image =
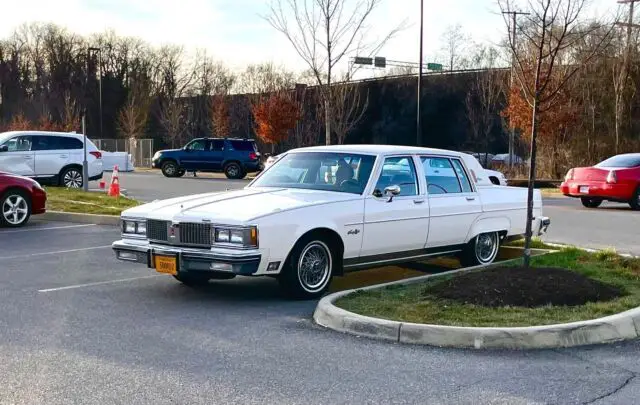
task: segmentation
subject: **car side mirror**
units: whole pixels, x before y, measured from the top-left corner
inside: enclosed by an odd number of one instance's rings
[[[0,152],[8,152],[8,147],[7,145],[4,145],[0,146]]]
[[[389,186],[384,189],[384,193],[377,189],[373,192],[374,197],[379,198],[385,197],[387,198],[387,202],[392,202],[394,196],[400,195],[401,191],[401,190],[400,186],[396,185],[391,185],[393,186]]]

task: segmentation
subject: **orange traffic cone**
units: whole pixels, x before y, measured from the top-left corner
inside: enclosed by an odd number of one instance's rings
[[[120,190],[118,172],[118,167],[117,164],[114,168],[111,178],[110,184],[108,192],[108,195],[116,198],[120,196]]]

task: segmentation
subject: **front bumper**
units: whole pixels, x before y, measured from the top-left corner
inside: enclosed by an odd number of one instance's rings
[[[549,217],[541,217],[539,220],[539,224],[538,229],[537,236],[540,236],[545,235],[551,222]]]
[[[206,250],[150,244],[146,245],[140,245],[121,240],[113,243],[112,248],[119,260],[144,264],[150,268],[154,268],[153,255],[176,256],[178,265],[178,273],[198,272],[221,273],[250,276],[258,272],[262,255],[250,252],[245,252],[235,255],[221,254]]]

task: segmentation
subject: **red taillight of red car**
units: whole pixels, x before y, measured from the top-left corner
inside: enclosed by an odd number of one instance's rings
[[[610,184],[614,184],[617,183],[617,177],[616,172],[612,170],[613,171],[610,171],[607,177],[606,182]]]
[[[102,153],[98,151],[90,151],[92,152],[88,152],[95,157],[97,158],[95,159],[102,159]]]
[[[566,175],[565,178],[565,180],[573,180],[574,173],[574,169],[570,169]]]
[[[249,156],[250,160],[256,160],[257,158],[257,154],[253,152],[249,153]]]

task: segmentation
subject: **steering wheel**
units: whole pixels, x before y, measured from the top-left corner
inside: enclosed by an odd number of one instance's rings
[[[442,190],[445,194],[448,193],[446,189],[439,185],[435,184],[428,184],[428,188],[434,186],[432,187],[436,187]]]
[[[360,185],[361,184],[357,181],[353,179],[348,179],[341,182],[340,185],[341,188],[345,188],[349,186],[359,187]]]

